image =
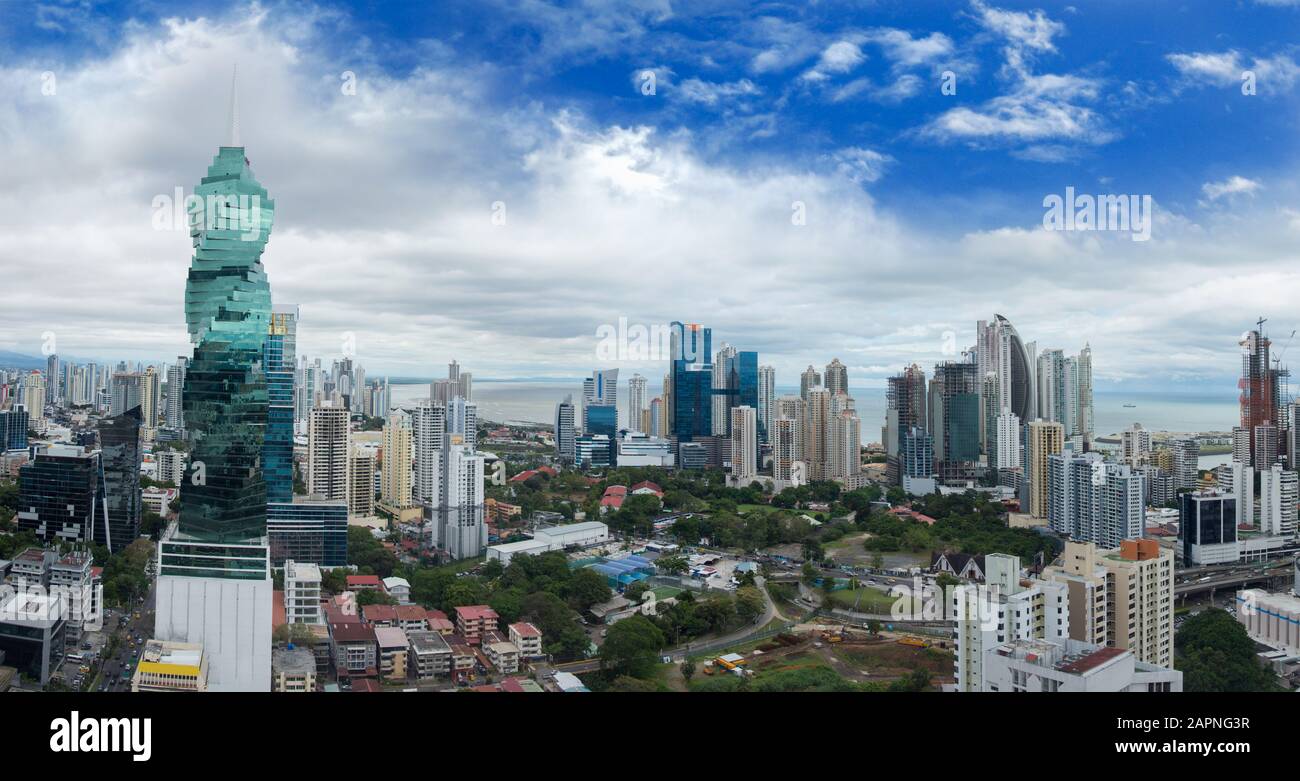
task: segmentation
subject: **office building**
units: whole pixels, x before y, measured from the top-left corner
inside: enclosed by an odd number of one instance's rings
[[[119,553],[139,536],[142,507],[140,480],[142,418],[140,408],[134,407],[115,417],[101,420],[98,431],[100,442],[106,506],[106,524],[96,526],[92,536],[97,543],[105,545],[111,553]],[[160,451],[157,455],[160,467],[165,462],[174,467],[173,456],[179,456],[183,467],[183,454],[178,451]],[[159,477],[179,485],[180,475],[168,474],[164,476],[161,467]]]
[[[267,508],[267,532],[271,565],[278,568],[284,566],[288,560],[331,568],[345,566],[347,561],[348,504],[343,500],[314,500],[303,496],[290,503],[268,503]]]
[[[1236,519],[1236,495],[1212,490],[1204,490],[1180,494],[1180,533],[1183,549],[1183,566],[1235,563],[1239,557],[1239,546]]]
[[[56,444],[35,447],[31,460],[19,468],[19,508],[16,514],[18,530],[30,532],[45,543],[92,542],[98,533],[106,540],[110,535],[106,505],[105,481],[101,452],[86,452],[82,448],[68,445]]]
[[[273,307],[263,350],[268,404],[263,450],[262,466],[268,502],[291,502],[293,497],[294,380],[296,362],[296,333],[299,307],[290,305],[278,305]]]
[[[699,325],[673,322],[670,326],[671,370],[669,376],[670,383],[666,391],[669,398],[670,432],[680,443],[691,442],[694,438],[712,436],[712,416],[713,406],[711,329]]]
[[[203,479],[182,481],[180,521],[169,527],[159,545],[155,639],[201,645],[208,657],[208,688],[217,691],[270,691],[271,683],[272,586],[266,525],[266,488],[261,469],[268,405],[263,349],[271,321],[271,294],[261,259],[273,220],[274,202],[252,174],[245,148],[240,144],[232,94],[231,142],[221,147],[194,195],[204,202],[224,201],[216,222],[191,225],[194,251],[186,286],[185,317],[194,352],[184,378],[183,413],[187,429],[193,433],[192,464],[203,463]]]

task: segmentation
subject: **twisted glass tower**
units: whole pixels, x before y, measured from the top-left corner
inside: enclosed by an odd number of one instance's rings
[[[178,532],[192,539],[216,542],[234,542],[260,538],[266,534],[266,494],[261,461],[268,410],[268,393],[262,353],[271,319],[271,294],[261,259],[272,225],[274,205],[253,175],[242,146],[237,145],[237,122],[232,118],[232,146],[221,146],[190,204],[190,229],[194,252],[185,292],[185,315],[194,353],[184,378],[183,415],[193,439],[192,472],[184,482]]]
[[[270,691],[271,685],[272,580],[266,524],[267,493],[262,458],[268,415],[268,395],[265,348],[272,319],[270,288],[260,259],[272,225],[274,205],[252,174],[238,135],[235,91],[232,83],[230,144],[221,147],[187,205],[194,251],[185,291],[185,316],[194,350],[183,379],[182,412],[192,442],[190,471],[182,482],[180,519],[159,542],[155,639],[201,644],[209,661],[209,691]]]

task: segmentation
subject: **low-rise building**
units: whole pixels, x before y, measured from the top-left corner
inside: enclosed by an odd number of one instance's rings
[[[407,676],[407,656],[410,643],[406,634],[402,629],[393,627],[381,627],[374,630],[378,652],[379,666],[379,674],[383,677],[390,680],[404,680]]]
[[[520,650],[514,643],[503,640],[485,643],[484,647],[489,660],[494,668],[499,672],[505,674],[512,674],[518,672],[520,659]]]
[[[456,623],[457,631],[469,645],[479,645],[483,634],[488,631],[494,631],[498,629],[499,616],[492,608],[486,605],[477,605],[473,606],[461,606],[456,608]]]
[[[330,635],[333,648],[336,673],[340,677],[364,677],[377,675],[378,661],[374,627],[360,622],[353,623],[330,623]]]
[[[1139,662],[1132,652],[1112,647],[1103,647],[1066,638],[1053,639],[1016,640],[989,648],[984,655],[981,691],[990,692],[1182,692],[1182,672]]]
[[[392,576],[382,580],[384,590],[397,601],[399,605],[406,605],[410,604],[410,583],[405,579],[400,577]]]
[[[321,608],[321,573],[319,567],[314,564],[286,560],[284,572],[284,595],[285,617],[287,623],[322,624],[324,620]]]
[[[132,692],[151,691],[207,691],[208,661],[200,644],[163,641],[151,639],[146,642],[132,680]]]
[[[416,678],[424,680],[449,676],[452,662],[452,650],[444,636],[433,631],[413,631],[406,634],[409,642],[410,668]]]
[[[311,649],[290,645],[273,649],[272,654],[272,688],[274,692],[315,692],[317,687],[317,664],[315,656]]]
[[[537,627],[530,623],[524,622],[517,622],[509,625],[509,639],[519,650],[522,659],[540,658],[545,655],[542,650],[542,633]]]

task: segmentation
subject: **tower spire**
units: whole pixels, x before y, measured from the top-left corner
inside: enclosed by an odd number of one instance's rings
[[[237,79],[237,63],[232,70],[232,80],[230,104],[229,133],[229,142],[228,146],[235,147],[240,146],[239,129],[238,104]]]

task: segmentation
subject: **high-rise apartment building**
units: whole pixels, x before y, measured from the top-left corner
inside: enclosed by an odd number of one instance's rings
[[[344,406],[331,406],[313,407],[309,418],[306,487],[309,495],[317,499],[347,500],[349,495],[350,412]]]
[[[646,416],[648,409],[648,401],[646,387],[646,378],[638,374],[634,374],[629,380],[627,428],[632,431],[647,433],[648,423]]]
[[[387,506],[400,509],[413,506],[413,444],[411,420],[409,415],[401,411],[395,411],[389,415],[383,430],[381,484],[381,499]]]
[[[1117,548],[1123,540],[1140,537],[1144,532],[1145,509],[1142,477],[1126,465],[1105,463],[1098,453],[1077,454],[1070,448],[1065,448],[1062,452],[1048,456],[1048,521],[1052,530],[1073,540],[1094,543],[1105,548]]]
[[[758,443],[757,420],[757,410],[749,406],[738,406],[731,410],[730,464],[733,481],[740,485],[746,485],[758,474],[757,449]]]
[[[809,392],[815,388],[822,386],[822,376],[815,370],[813,366],[809,365],[805,371],[801,373],[800,384],[800,395],[806,402]]]
[[[1049,472],[1049,457],[1062,451],[1064,444],[1064,427],[1059,422],[1040,420],[1030,421],[1026,428],[1025,469],[1022,493],[1022,511],[1026,511],[1035,518],[1048,518]]]
[[[823,384],[832,395],[849,393],[848,384],[847,368],[838,358],[834,358],[825,368]]]
[[[1296,471],[1284,470],[1280,464],[1275,463],[1270,468],[1260,470],[1260,530],[1263,534],[1281,536],[1289,538],[1295,537],[1297,529],[1297,504],[1300,500]],[[1238,504],[1242,499],[1238,494]]]
[[[554,433],[557,459],[563,464],[573,464],[575,460],[575,414],[572,396],[568,396],[557,405],[555,418]]]
[[[375,458],[373,450],[352,446],[347,463],[347,500],[349,508],[349,516],[353,518],[366,518],[374,515],[374,496]]]
[[[763,444],[769,444],[771,440],[770,433],[774,418],[775,398],[775,370],[773,366],[761,364],[758,368],[757,381],[757,413],[759,422],[760,440]]]

